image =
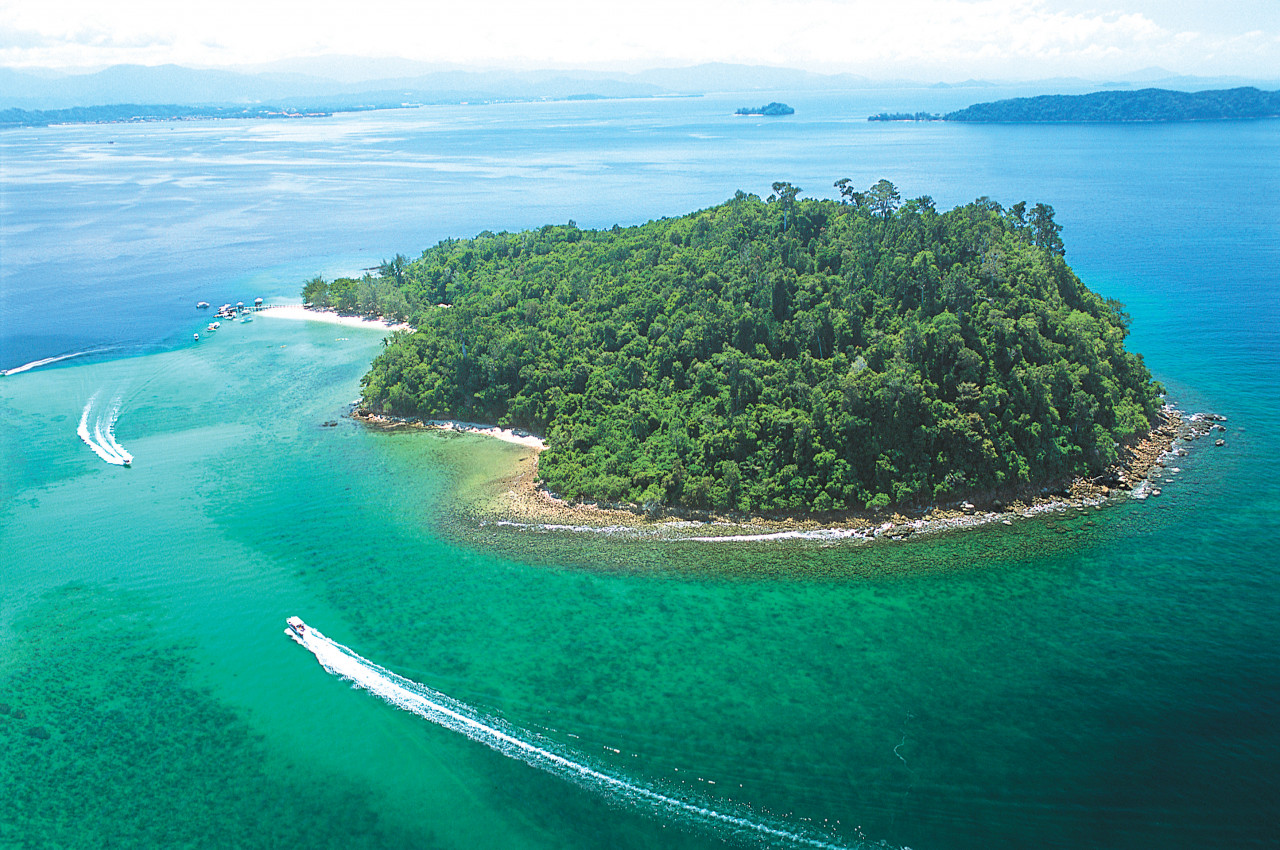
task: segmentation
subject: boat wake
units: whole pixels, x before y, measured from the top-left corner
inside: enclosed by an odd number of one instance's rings
[[[110,350],[110,348],[99,348],[65,354],[36,360],[5,370],[0,370],[0,376],[11,376],[54,363],[87,355],[99,353]]]
[[[114,434],[114,426],[119,415],[122,399],[117,395],[108,406],[97,406],[100,391],[93,395],[85,405],[77,431],[82,440],[103,460],[111,464],[130,467],[134,457],[117,443]]]
[[[777,846],[798,846],[842,850],[847,847],[800,831],[725,812],[679,798],[609,774],[588,765],[578,756],[566,755],[534,742],[536,735],[484,715],[473,708],[428,687],[402,677],[383,668],[322,635],[293,616],[285,633],[314,654],[324,669],[372,693],[391,704],[465,736],[503,754],[624,803],[645,808],[654,814],[682,816],[703,824],[728,829],[739,836]]]

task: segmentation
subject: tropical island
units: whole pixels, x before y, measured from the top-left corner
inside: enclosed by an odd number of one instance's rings
[[[1120,306],[1089,291],[1065,262],[1060,229],[1048,204],[1002,206],[987,198],[941,213],[927,196],[903,202],[893,184],[883,180],[863,192],[840,180],[840,201],[800,199],[800,188],[780,181],[767,199],[743,193],[716,207],[633,227],[588,231],[569,224],[443,241],[413,262],[399,256],[362,280],[308,281],[303,298],[319,308],[334,305],[407,316],[416,330],[395,332],[362,381],[362,409],[375,415],[481,421],[546,435],[536,472],[543,486],[568,502],[595,501],[667,509],[808,515],[1014,498],[1075,479],[1102,476],[1136,443],[1162,424],[1161,387],[1124,343],[1128,321]]]
[[[1251,86],[1225,90],[1186,92],[1152,88],[1133,91],[1103,91],[1080,95],[1046,95],[981,103],[941,116],[917,113],[914,120],[939,120],[975,123],[1100,123],[1238,120],[1280,117],[1280,92],[1266,92]],[[873,121],[894,120],[913,120],[908,114],[882,114],[868,118]]]
[[[769,104],[758,107],[743,107],[735,111],[735,115],[746,116],[784,116],[794,114],[795,110],[787,104],[776,102],[770,102]]]

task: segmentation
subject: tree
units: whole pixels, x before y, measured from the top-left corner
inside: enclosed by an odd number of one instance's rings
[[[881,179],[867,191],[867,199],[871,210],[885,219],[890,219],[900,203],[901,197],[895,186],[886,179]]]
[[[403,254],[396,254],[391,261],[383,260],[379,267],[379,276],[385,279],[389,279],[393,280],[397,286],[403,286],[404,282],[404,273],[408,260]]]
[[[306,282],[303,288],[302,297],[304,304],[309,304],[315,307],[324,308],[330,306],[329,284],[320,276],[316,276]]]
[[[1062,227],[1054,221],[1054,210],[1052,206],[1042,203],[1037,203],[1033,209],[1031,217],[1032,239],[1033,244],[1060,256],[1065,255],[1065,247],[1060,235]]]
[[[783,209],[783,233],[787,231],[788,217],[794,207],[798,194],[803,190],[787,182],[773,182],[771,187]]]

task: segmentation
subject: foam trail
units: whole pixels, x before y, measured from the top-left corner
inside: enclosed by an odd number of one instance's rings
[[[106,417],[103,412],[94,410],[100,391],[93,394],[83,409],[77,432],[83,441],[103,460],[114,465],[130,465],[133,457],[117,444],[111,431],[118,415],[120,399],[115,399],[114,408]],[[93,433],[90,432],[88,424],[91,413],[95,414]]]
[[[836,850],[844,850],[844,846],[814,837],[692,803],[599,771],[583,763],[532,743],[533,735],[481,714],[474,709],[435,690],[402,677],[363,658],[350,649],[327,638],[312,628],[296,621],[301,628],[301,635],[291,626],[284,633],[312,652],[325,670],[371,692],[389,703],[464,735],[503,754],[566,779],[631,803],[642,803],[660,812],[682,814],[704,823],[724,826],[744,835],[790,845]]]
[[[94,353],[111,350],[109,347],[76,352],[40,359],[5,370],[0,370],[0,375],[7,376],[17,374],[54,363]]]
[[[122,398],[118,396],[113,400],[106,430],[106,443],[116,455],[121,458],[122,463],[131,464],[133,456],[117,443],[114,434],[114,429],[122,403]]]

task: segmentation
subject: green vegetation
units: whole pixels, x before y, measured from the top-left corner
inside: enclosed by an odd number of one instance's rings
[[[794,114],[795,109],[786,104],[778,102],[770,102],[769,104],[758,107],[743,107],[735,111],[735,115],[752,116],[782,116]]]
[[[941,115],[933,113],[924,112],[906,113],[901,112],[897,113],[889,113],[883,112],[869,116],[867,120],[873,122],[934,121],[943,120]]]
[[[366,406],[399,415],[447,416],[535,429],[548,438],[539,469],[548,487],[564,497],[698,508],[811,512],[943,501],[998,488],[1017,488],[1100,470],[1117,458],[1117,445],[1145,434],[1158,410],[1160,390],[1137,355],[1126,352],[1127,318],[1118,305],[1089,292],[1064,261],[1060,230],[1048,205],[1003,207],[985,198],[942,214],[927,196],[902,203],[894,186],[884,179],[863,193],[841,180],[839,200],[800,200],[798,187],[776,182],[767,201],[744,193],[714,208],[629,228],[589,232],[569,224],[441,242],[414,261],[384,263],[378,278],[354,283],[373,295],[394,285],[408,303],[416,333],[394,333],[362,382]]]
[[[382,317],[398,323],[408,319],[413,309],[404,289],[407,259],[402,255],[397,255],[393,260],[382,263],[377,278],[366,272],[359,280],[342,276],[329,283],[318,276],[306,282],[302,292],[303,301],[308,306],[318,309],[333,309],[340,313]],[[413,303],[421,305],[421,300],[415,297]]]
[[[1232,89],[1190,93],[1160,89],[1145,89],[1137,91],[1105,91],[1076,96],[1048,95],[976,104],[945,116],[946,121],[1005,123],[1172,121],[1250,119],[1280,116],[1280,92],[1266,92],[1250,86]]]

